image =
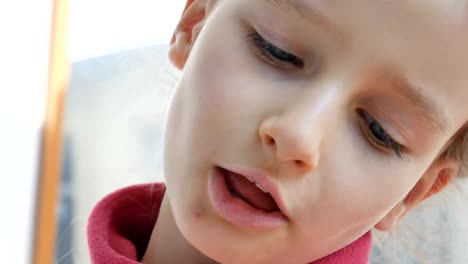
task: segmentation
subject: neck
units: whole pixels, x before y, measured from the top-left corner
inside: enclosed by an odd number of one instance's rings
[[[204,255],[191,245],[182,235],[175,222],[170,204],[167,195],[164,195],[157,221],[152,233],[149,243],[143,258],[143,263],[150,264],[175,263],[199,264],[216,263]]]

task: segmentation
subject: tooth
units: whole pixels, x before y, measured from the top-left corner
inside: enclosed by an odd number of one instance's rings
[[[247,176],[244,177],[250,181],[250,182],[254,182],[255,181],[251,178]]]
[[[265,193],[268,193],[260,184],[256,183],[255,184],[256,186]]]

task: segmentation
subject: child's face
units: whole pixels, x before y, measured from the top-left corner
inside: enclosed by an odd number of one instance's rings
[[[443,173],[444,166],[434,167],[434,161],[450,139],[468,121],[468,33],[467,1],[410,0],[406,1],[315,1],[222,0],[214,10],[208,8],[209,15],[191,50],[173,100],[167,124],[165,150],[165,169],[169,198],[177,225],[186,239],[207,256],[224,263],[306,263],[342,248],[376,225],[391,226],[408,208],[400,205],[410,192],[421,194],[414,186],[426,175]],[[266,172],[264,187],[278,190],[275,203],[241,176],[215,173],[219,167],[232,170],[244,168]],[[253,207],[276,211],[279,203],[283,216],[253,211]],[[179,31],[181,40],[173,46],[176,54],[186,41]],[[242,201],[234,196],[241,196],[254,207]],[[230,194],[228,188],[239,194]]]

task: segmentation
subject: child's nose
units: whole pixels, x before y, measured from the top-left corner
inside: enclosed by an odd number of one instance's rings
[[[298,168],[308,170],[314,170],[318,165],[320,157],[319,148],[321,137],[317,122],[310,123],[311,120],[303,120],[297,115],[292,114],[284,116],[277,116],[268,118],[263,121],[259,128],[259,133],[263,146],[269,151],[282,163],[286,163]]]

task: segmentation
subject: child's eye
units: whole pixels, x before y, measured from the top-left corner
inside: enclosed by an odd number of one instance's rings
[[[403,150],[403,146],[397,142],[390,136],[387,133],[377,121],[369,114],[363,110],[359,109],[358,113],[361,119],[360,124],[361,129],[367,138],[373,146],[378,148],[387,152],[391,151],[395,152],[400,158]]]
[[[304,61],[296,56],[281,49],[272,44],[263,38],[258,32],[254,31],[248,35],[248,37],[255,49],[260,58],[273,65],[282,68],[287,69],[291,69],[291,67],[298,69],[304,69]]]

